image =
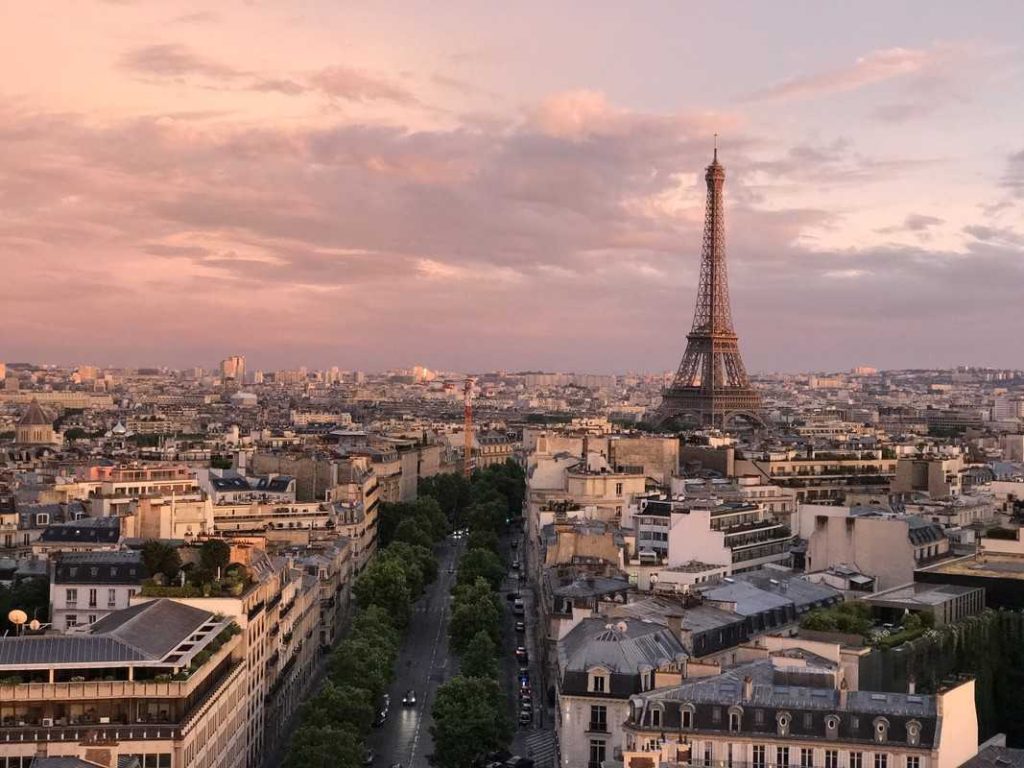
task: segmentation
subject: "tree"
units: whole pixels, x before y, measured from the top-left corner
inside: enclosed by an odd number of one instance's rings
[[[452,611],[449,624],[449,629],[452,645],[459,653],[463,652],[477,633],[482,631],[489,635],[496,644],[500,641],[501,615],[502,608],[496,596],[485,579],[479,578],[472,584],[458,585],[455,591]]]
[[[467,543],[467,550],[482,549],[498,552],[500,543],[496,531],[483,529],[474,529],[470,531]]]
[[[342,727],[312,727],[302,726],[293,735],[285,762],[286,768],[357,768],[363,764],[363,748],[360,736],[351,729]]]
[[[421,586],[433,582],[437,575],[437,560],[431,548],[420,545],[415,545],[402,541],[396,541],[381,553],[381,557],[395,560],[405,569],[415,596],[419,590],[413,589],[412,578],[418,578]],[[415,566],[416,573],[411,573],[411,566]]]
[[[498,683],[494,679],[458,676],[439,687],[432,711],[434,722],[431,728],[435,747],[434,762],[442,768],[463,768],[472,764],[479,755],[506,748],[512,736],[512,727],[508,716],[506,700]]]
[[[346,684],[338,685],[327,679],[318,694],[306,703],[302,715],[303,725],[326,728],[339,727],[348,727],[360,734],[371,727],[376,713],[375,700],[370,690]]]
[[[404,627],[409,620],[412,594],[408,584],[406,574],[401,564],[392,558],[378,558],[371,563],[356,581],[353,590],[360,607],[376,605],[385,610],[391,618],[396,627]]]
[[[396,653],[400,643],[400,636],[390,617],[384,609],[376,605],[371,605],[358,612],[352,623],[352,627],[349,636],[353,638],[370,639],[378,643]]]
[[[216,577],[218,570],[226,569],[230,562],[230,545],[222,539],[211,539],[203,542],[199,550],[200,565],[202,570]]]
[[[481,677],[494,679],[498,678],[497,646],[486,631],[479,631],[470,641],[463,652],[461,660],[461,674],[468,677]]]
[[[331,680],[338,686],[348,686],[366,689],[371,695],[371,700],[376,701],[385,691],[392,678],[395,651],[381,645],[371,638],[356,638],[350,637],[340,643],[330,657],[329,670]]]
[[[505,575],[505,568],[499,556],[491,550],[476,548],[467,551],[460,559],[458,579],[459,583],[472,584],[482,577],[489,585],[492,590],[499,590]]]
[[[403,542],[424,547],[429,549],[433,544],[433,538],[430,532],[425,529],[418,518],[408,517],[398,523],[394,531],[393,540],[396,542]]]
[[[173,580],[178,574],[182,565],[180,556],[177,549],[159,540],[150,539],[143,544],[141,552],[143,564],[150,577],[154,577],[158,574],[162,574],[167,581]]]

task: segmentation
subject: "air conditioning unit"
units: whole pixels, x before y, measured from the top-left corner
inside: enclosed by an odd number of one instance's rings
[[[111,720],[110,721],[110,717],[99,717],[99,720],[98,718],[100,724],[110,724]]]
[[[45,717],[41,719],[42,727],[53,727],[54,723],[54,719],[49,717]]]

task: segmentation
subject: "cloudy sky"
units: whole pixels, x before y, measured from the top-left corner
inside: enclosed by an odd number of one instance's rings
[[[678,364],[692,315],[703,209],[703,173],[716,131],[727,170],[727,225],[733,310],[748,368],[763,371],[956,365],[1024,367],[1024,3],[552,2],[273,0],[49,0],[0,4],[0,329],[0,360],[141,365],[209,364],[231,353],[247,354],[250,367],[325,366],[370,369],[421,364],[447,369],[666,370]]]

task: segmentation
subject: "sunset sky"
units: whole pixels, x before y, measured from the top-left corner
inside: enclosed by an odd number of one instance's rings
[[[420,364],[442,369],[667,370],[679,363],[692,316],[703,212],[703,173],[716,131],[725,167],[729,264],[733,311],[748,369],[759,371],[975,365],[1024,366],[1024,2],[565,2],[247,0],[47,0],[0,4],[0,360],[125,365],[209,365],[230,354],[246,354],[252,370],[306,365],[371,370]]]

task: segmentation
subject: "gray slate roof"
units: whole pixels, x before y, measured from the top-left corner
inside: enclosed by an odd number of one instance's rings
[[[598,666],[617,673],[636,674],[641,667],[654,667],[687,655],[680,642],[665,625],[644,620],[609,620],[601,617],[585,618],[558,643],[561,670],[583,671]]]

